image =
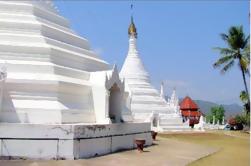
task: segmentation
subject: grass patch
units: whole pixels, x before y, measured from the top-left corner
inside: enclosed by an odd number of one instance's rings
[[[250,153],[249,146],[250,148],[249,134],[235,131],[214,131],[216,132],[204,133],[181,134],[159,134],[159,136],[171,139],[179,140],[197,144],[206,145],[212,147],[220,148],[220,150],[214,154],[211,155],[196,161],[190,164],[189,166],[226,166],[234,166],[238,165],[245,166],[249,166],[250,164]]]

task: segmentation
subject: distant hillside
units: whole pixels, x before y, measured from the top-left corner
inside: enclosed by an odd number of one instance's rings
[[[243,107],[237,104],[232,104],[226,105],[222,104],[223,108],[224,106],[225,112],[226,117],[233,116],[237,115],[235,114],[240,114],[243,108]],[[204,113],[204,114],[208,114],[210,112],[211,108],[211,107],[218,106],[220,105],[212,102],[211,102],[200,100],[194,100],[198,105],[200,109],[200,111]]]

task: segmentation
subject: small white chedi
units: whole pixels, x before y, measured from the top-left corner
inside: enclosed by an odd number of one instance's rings
[[[178,99],[174,90],[171,98],[166,101],[164,94],[163,83],[161,86],[161,94],[152,86],[150,81],[150,77],[143,64],[139,56],[136,45],[137,37],[137,32],[136,27],[133,21],[133,17],[131,17],[131,22],[129,26],[128,32],[129,36],[129,48],[128,53],[122,68],[120,72],[120,77],[125,79],[125,89],[129,94],[128,96],[131,100],[130,104],[130,108],[132,112],[134,117],[137,121],[146,122],[151,122],[153,130],[160,131],[175,131],[190,130],[188,122],[184,123],[180,112]]]
[[[1,149],[0,156],[10,158],[14,157],[52,159],[71,159],[84,158],[114,152],[121,149],[130,149],[134,147],[134,138],[142,138],[146,139],[146,145],[150,145],[152,142],[149,123],[134,123],[130,111],[126,106],[126,98],[128,94],[124,92],[124,81],[119,78],[119,74],[116,67],[110,68],[109,64],[100,58],[90,49],[90,45],[86,39],[79,36],[70,28],[68,21],[59,14],[51,1],[0,1],[0,67],[3,67],[0,78],[0,145]]]

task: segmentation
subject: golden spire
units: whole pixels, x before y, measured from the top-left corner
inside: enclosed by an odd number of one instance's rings
[[[133,15],[131,15],[131,22],[128,29],[128,34],[129,36],[133,36],[133,37],[137,38],[137,30],[135,25],[133,21]],[[131,11],[133,7],[133,6],[132,4],[131,7]]]

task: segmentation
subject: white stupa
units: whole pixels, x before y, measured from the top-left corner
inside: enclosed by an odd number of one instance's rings
[[[138,137],[146,139],[146,146],[151,144],[150,124],[144,123],[132,123],[132,118],[130,115],[130,110],[125,109],[128,102],[124,98],[129,95],[124,92],[124,82],[120,79],[116,66],[110,68],[109,64],[97,56],[91,49],[89,43],[86,39],[79,36],[70,28],[69,23],[66,19],[59,15],[52,2],[47,0],[35,1],[0,1],[0,68],[2,68],[0,79],[0,145],[1,149],[0,156],[30,158],[69,158],[69,159],[89,157],[108,153],[116,151],[120,149],[129,149],[134,147],[134,139]],[[80,20],[86,24],[84,20]]]
[[[163,84],[161,87],[161,95],[151,84],[149,75],[144,66],[141,60],[136,46],[137,36],[137,32],[136,27],[133,21],[133,17],[131,17],[131,23],[128,30],[129,38],[129,48],[128,53],[120,73],[121,78],[125,79],[126,91],[128,91],[131,99],[131,110],[135,119],[139,121],[152,122],[152,128],[161,131],[172,131],[189,129],[187,122],[184,124],[180,113],[178,99],[176,96],[175,90],[171,98],[168,102],[165,99],[163,88]]]

